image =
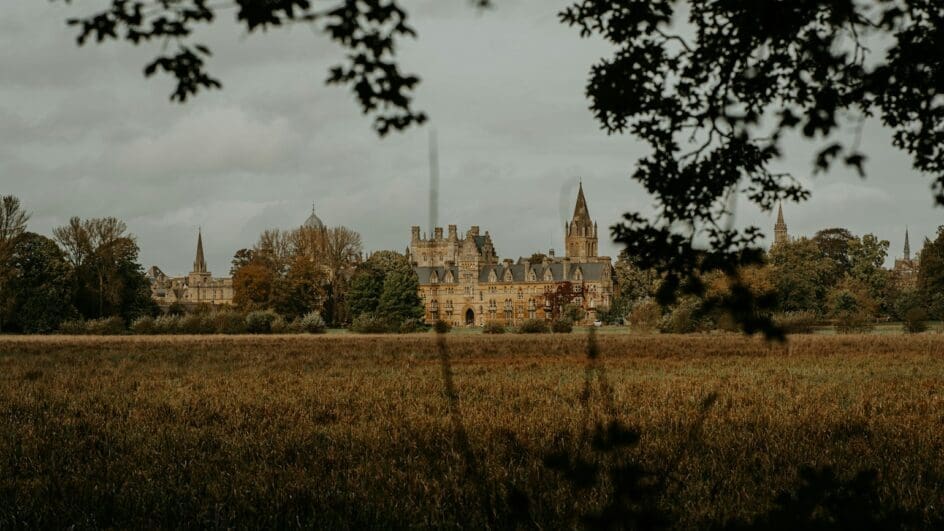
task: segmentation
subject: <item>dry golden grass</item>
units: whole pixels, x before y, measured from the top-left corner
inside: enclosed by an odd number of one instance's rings
[[[771,508],[778,493],[795,488],[799,466],[835,466],[843,478],[870,467],[881,474],[877,495],[883,504],[919,513],[923,526],[941,520],[944,509],[944,336],[805,336],[780,346],[738,336],[598,336],[609,392],[596,379],[590,401],[580,400],[585,384],[585,336],[448,336],[448,346],[461,419],[451,415],[434,336],[61,337],[0,337],[0,527],[261,527],[306,525],[319,527],[410,526],[476,527],[506,523],[516,514],[507,493],[520,489],[530,501],[526,524],[566,528],[606,500],[606,484],[576,493],[542,461],[551,448],[579,449],[576,435],[591,419],[606,419],[611,412],[643,433],[634,455],[651,471],[672,465],[659,505],[682,528],[749,520]],[[702,400],[717,392],[697,438],[689,437]]]

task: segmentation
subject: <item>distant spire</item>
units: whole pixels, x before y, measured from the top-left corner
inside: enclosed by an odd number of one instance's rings
[[[196,256],[194,263],[194,267],[193,271],[197,273],[207,273],[207,266],[205,261],[202,240],[202,227],[198,231],[198,238]]]
[[[778,205],[778,211],[777,220],[774,229],[774,245],[785,243],[789,240],[787,226],[784,220],[782,208],[782,203]]]
[[[575,206],[573,218],[574,221],[584,221],[589,225],[590,220],[588,208],[582,187],[582,179],[579,184],[577,200]]]
[[[911,258],[909,239],[909,236],[907,226],[906,229],[904,247],[904,259],[910,262]]]

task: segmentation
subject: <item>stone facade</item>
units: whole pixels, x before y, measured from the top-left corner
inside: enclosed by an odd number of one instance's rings
[[[201,305],[227,306],[233,304],[233,284],[231,278],[214,278],[207,268],[204,256],[202,237],[202,233],[198,232],[198,238],[196,255],[192,271],[185,277],[170,277],[165,274],[156,266],[149,268],[146,274],[151,284],[152,297],[160,306],[165,307],[178,303],[188,307],[193,307]]]
[[[481,326],[490,320],[506,326],[515,326],[527,319],[554,319],[567,304],[578,305],[587,312],[583,324],[593,323],[598,310],[608,308],[614,291],[614,275],[610,257],[598,256],[597,226],[590,218],[581,183],[573,218],[565,228],[565,257],[555,257],[553,251],[539,261],[532,262],[529,258],[499,260],[489,233],[481,234],[479,226],[472,226],[461,239],[455,225],[448,225],[448,233],[444,235],[442,228],[435,228],[431,238],[421,237],[419,226],[412,227],[409,257],[417,274],[427,323],[442,319],[456,326]]]

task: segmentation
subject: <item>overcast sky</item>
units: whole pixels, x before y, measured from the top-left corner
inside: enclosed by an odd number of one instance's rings
[[[142,68],[157,49],[116,44],[77,48],[67,17],[88,13],[96,3],[11,0],[0,16],[0,194],[16,194],[32,214],[31,230],[48,235],[71,216],[123,218],[140,241],[142,265],[158,265],[168,274],[184,274],[192,268],[197,228],[202,225],[208,265],[218,275],[227,274],[234,250],[251,245],[263,229],[298,227],[310,213],[312,202],[326,225],[346,225],[362,233],[366,250],[402,249],[408,244],[411,224],[426,227],[428,187],[427,127],[379,139],[345,88],[324,86],[327,69],[341,57],[339,48],[303,26],[248,36],[227,22],[200,36],[215,51],[209,69],[225,83],[223,91],[207,92],[184,105],[169,102],[171,79],[142,77]],[[628,136],[605,136],[593,119],[583,92],[590,64],[610,51],[604,43],[579,39],[577,32],[558,23],[556,14],[566,0],[500,0],[498,9],[480,14],[463,0],[406,1],[420,38],[401,49],[402,67],[423,77],[415,98],[438,132],[441,170],[439,224],[477,225],[491,233],[500,256],[514,257],[563,246],[563,222],[573,208],[577,179],[582,178],[591,214],[603,232],[627,210],[651,212],[652,200],[628,177],[645,148]],[[843,226],[858,234],[871,232],[891,242],[889,261],[901,254],[905,225],[910,226],[913,250],[942,223],[942,211],[933,208],[928,179],[912,170],[908,156],[889,146],[889,133],[873,122],[864,131],[863,148],[869,157],[867,181],[843,170],[812,179],[810,150],[791,144],[782,163],[814,191],[811,202],[783,207],[791,235],[809,235],[824,227]],[[741,203],[738,224],[757,224],[772,234],[773,216]],[[616,246],[601,240],[600,251],[616,256]]]

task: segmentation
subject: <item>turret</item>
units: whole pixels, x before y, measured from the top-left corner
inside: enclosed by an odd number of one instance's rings
[[[451,241],[456,241],[458,240],[457,231],[457,226],[453,224],[449,225],[448,226],[448,239]]]
[[[435,227],[434,230],[434,240],[438,241],[443,239],[443,228],[441,227]]]
[[[420,239],[420,227],[415,225],[411,227],[411,240],[414,241],[419,241]]]

